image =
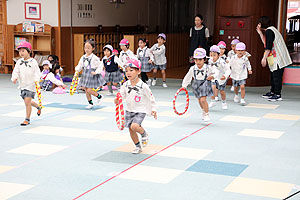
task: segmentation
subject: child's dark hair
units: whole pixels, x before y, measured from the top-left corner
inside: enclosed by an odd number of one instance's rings
[[[89,39],[85,41],[85,43],[89,43],[94,49],[95,47],[95,40],[92,38]]]
[[[141,41],[147,44],[146,45],[148,48],[149,46],[149,41],[145,38],[140,38],[139,37],[138,42]]]
[[[112,55],[112,53],[111,49],[110,49],[106,47],[104,48],[103,49],[103,53],[105,49],[106,51],[106,49],[110,51],[110,55]]]
[[[194,18],[198,17],[199,18],[202,20],[204,19],[202,15],[201,14],[197,14],[197,16],[196,14]]]
[[[271,21],[269,17],[267,16],[263,16],[258,19],[258,23],[262,24],[260,25],[262,26],[260,27],[265,29],[269,27],[270,25],[271,27]]]
[[[55,75],[56,70],[59,69],[60,69],[60,65],[58,63],[54,63],[52,66],[52,73]]]

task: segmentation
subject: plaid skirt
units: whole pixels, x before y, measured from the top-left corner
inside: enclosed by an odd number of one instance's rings
[[[125,117],[125,127],[130,128],[130,127],[132,123],[136,123],[140,125],[141,127],[141,124],[143,121],[146,115],[146,113],[142,113],[136,112],[138,113],[132,112],[130,112],[126,110]]]
[[[240,80],[233,80],[232,78],[232,83],[234,87],[237,87],[242,85],[246,85],[246,79]]]
[[[154,66],[148,63],[149,59],[148,57],[140,57],[141,65],[141,72],[148,72],[152,71],[153,67]]]
[[[118,83],[122,81],[123,79],[122,72],[121,74],[120,70],[112,72],[107,72],[106,70],[105,75],[105,77],[104,78],[107,83],[110,82],[114,83]]]
[[[193,80],[192,85],[193,92],[195,96],[197,99],[204,96],[213,96],[213,92],[211,84],[211,81],[203,80]]]
[[[80,79],[79,84],[81,87],[92,88],[96,88],[105,84],[105,82],[101,74],[92,75],[91,72],[95,71],[95,69],[89,68],[90,69],[84,68],[83,71],[82,75]]]

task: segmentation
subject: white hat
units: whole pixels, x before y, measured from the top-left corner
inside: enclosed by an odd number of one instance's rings
[[[103,49],[107,48],[107,49],[111,50],[111,53],[113,51],[113,47],[112,46],[108,44],[107,46],[106,44],[103,48]]]
[[[50,61],[46,60],[44,60],[42,64],[42,66],[47,65],[48,65],[51,70],[52,68],[52,63],[51,65]]]

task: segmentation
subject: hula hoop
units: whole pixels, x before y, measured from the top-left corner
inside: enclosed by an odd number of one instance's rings
[[[188,91],[184,88],[180,88],[176,93],[173,100],[173,108],[174,112],[178,115],[182,115],[186,113],[188,109],[189,105],[189,96]],[[184,91],[186,95],[186,103],[185,110],[182,112],[181,113],[176,110],[176,106],[175,105],[177,97],[181,91]]]
[[[39,101],[38,105],[41,109],[42,108],[42,104],[41,89],[38,81],[36,81],[35,84],[37,94],[38,98],[38,103]]]
[[[118,104],[116,104],[116,121],[117,125],[120,130],[123,130],[125,126],[125,122],[124,109],[123,105],[122,100],[121,94],[118,92],[116,96],[117,101],[118,99]]]
[[[77,89],[78,81],[78,72],[75,72],[74,76],[73,77],[72,82],[70,86],[70,95],[73,95]]]

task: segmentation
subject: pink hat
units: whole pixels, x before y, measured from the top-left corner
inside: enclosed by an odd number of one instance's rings
[[[206,50],[202,48],[199,48],[195,49],[193,57],[195,59],[201,59],[206,57]]]
[[[211,45],[210,52],[215,52],[220,53],[220,49],[217,45],[213,45],[212,47]]]
[[[231,45],[235,45],[239,43],[240,41],[238,39],[234,39],[233,41],[232,39]]]
[[[139,60],[133,59],[129,59],[131,60],[128,60],[126,64],[124,65],[125,69],[127,67],[132,67],[136,68],[141,69],[141,64]]]
[[[160,33],[158,36],[158,38],[161,37],[165,40],[166,40],[166,35],[164,33]]]
[[[121,40],[119,44],[120,45],[129,45],[129,40],[124,38],[124,39]]]
[[[20,42],[19,46],[17,48],[18,51],[20,48],[24,48],[30,51],[32,50],[32,46],[29,42],[25,41],[21,41],[23,42]]]
[[[236,45],[236,50],[241,50],[242,51],[246,49],[246,47],[245,43],[241,42]]]
[[[113,51],[113,47],[112,46],[108,44],[109,45],[105,45],[103,48],[103,50],[106,48],[110,50],[112,52]]]
[[[223,41],[221,41],[216,45],[220,47],[218,48],[222,48],[225,49],[226,47],[226,43]]]
[[[119,54],[118,50],[114,49],[113,49],[112,53],[115,54]]]

